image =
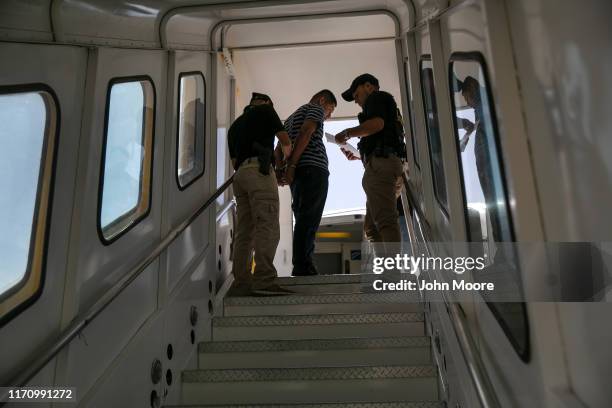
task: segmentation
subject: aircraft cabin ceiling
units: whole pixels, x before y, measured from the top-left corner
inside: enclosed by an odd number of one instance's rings
[[[286,118],[296,106],[306,102],[313,92],[329,87],[337,96],[350,85],[350,80],[360,73],[369,72],[379,77],[382,89],[390,91],[401,105],[399,78],[396,55],[396,41],[406,31],[427,17],[447,8],[450,0],[180,0],[10,0],[1,0],[0,5],[0,40],[6,40],[142,48],[215,51],[230,48],[236,72],[237,112],[248,102],[251,91],[267,92],[272,96],[281,118]],[[338,118],[354,117],[359,109],[353,104],[340,100],[334,116]]]
[[[285,17],[292,16],[301,18],[306,15],[382,11],[397,20],[398,32],[408,29],[431,14],[439,12],[448,6],[450,0],[238,0],[31,0],[1,0],[0,5],[0,39],[11,40],[90,44],[128,47],[196,49],[209,50],[212,44],[210,36],[217,25],[232,20],[241,20]],[[384,30],[376,24],[352,24],[347,20],[343,24],[335,26],[322,22],[318,30],[311,30],[312,38],[357,39],[389,34],[386,25]],[[305,23],[295,23],[296,30],[285,31],[282,37],[283,42],[309,41]],[[243,43],[239,43],[240,29],[228,30],[228,39],[235,46],[253,46],[257,40],[269,41],[269,33],[258,33],[258,38],[249,38]]]
[[[227,25],[220,45],[232,49],[284,44],[306,44],[310,42],[321,42],[344,41],[359,39],[395,39],[395,22],[391,16],[384,14],[361,14],[356,16],[350,15],[345,15],[337,17],[319,17],[315,19],[270,21],[265,23],[257,22],[242,22],[238,21]]]

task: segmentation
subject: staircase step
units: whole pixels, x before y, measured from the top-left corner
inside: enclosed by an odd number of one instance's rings
[[[230,316],[294,315],[337,313],[380,313],[403,312],[422,312],[422,307],[418,293],[406,291],[398,291],[394,292],[358,293],[305,295],[295,294],[284,296],[254,297],[228,297],[224,299],[224,316]]]
[[[344,293],[363,293],[372,292],[372,285],[367,283],[330,283],[328,284],[284,284],[283,286],[294,291],[299,294],[321,294]]]
[[[275,279],[275,283],[285,286],[286,285],[314,285],[337,284],[341,284],[360,283],[364,281],[365,275],[374,275],[372,274],[334,274],[330,275],[299,276],[295,277],[291,276],[285,277],[278,277]]]
[[[379,274],[368,273],[364,274],[342,274],[322,275],[290,277],[278,277],[275,279],[275,283],[285,286],[298,285],[319,285],[323,286],[327,285],[350,284],[365,284],[371,286],[372,282],[379,279],[398,281],[399,279],[416,280],[415,276],[408,273],[387,273]]]
[[[431,364],[430,341],[429,337],[390,337],[388,338],[361,338],[294,340],[236,341],[222,342],[205,342],[199,344],[199,367],[209,369],[258,368],[277,368],[322,367],[330,366],[339,367],[353,366],[414,365]]]
[[[314,339],[349,338],[397,337],[408,336],[424,336],[424,317],[422,313],[364,313],[358,314],[300,315],[214,317],[212,324],[214,341],[233,340],[269,340]]]
[[[275,404],[365,401],[379,402],[408,401],[434,401],[438,399],[437,373],[434,366],[397,366],[351,367],[252,369],[202,370],[185,371],[182,375],[183,404]]]
[[[446,404],[443,402],[437,402],[421,401],[419,402],[360,402],[338,403],[323,403],[301,404],[248,404],[238,405],[234,404],[228,405],[181,405],[180,408],[446,408]],[[168,406],[165,408],[179,408],[179,406],[172,407]]]

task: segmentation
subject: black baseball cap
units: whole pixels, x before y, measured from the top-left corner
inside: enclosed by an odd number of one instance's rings
[[[272,105],[272,101],[271,99],[268,95],[261,93],[253,92],[252,95],[250,103],[251,101],[251,103],[256,100],[260,100],[271,103]]]
[[[368,73],[360,75],[353,80],[349,89],[348,89],[341,94],[343,99],[349,102],[354,100],[353,94],[357,87],[368,82],[375,86],[379,86],[379,82],[377,78],[372,75]]]

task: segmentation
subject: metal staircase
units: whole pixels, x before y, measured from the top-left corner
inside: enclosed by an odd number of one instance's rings
[[[270,297],[229,297],[224,299],[224,316],[212,318],[212,341],[198,344],[198,369],[182,372],[182,407],[290,407],[421,408],[444,408],[444,403],[439,401],[439,388],[437,370],[432,361],[430,338],[426,336],[422,307],[416,295],[405,292],[371,292],[371,281],[375,275],[332,275],[294,278],[278,278],[277,283],[297,291],[293,295]]]

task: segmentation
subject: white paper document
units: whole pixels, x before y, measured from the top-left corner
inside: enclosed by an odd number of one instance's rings
[[[337,144],[340,148],[350,152],[355,156],[359,158],[360,158],[360,154],[358,150],[355,147],[348,143],[340,144],[336,143],[335,136],[331,134],[326,132],[325,134],[326,140],[330,143]]]

